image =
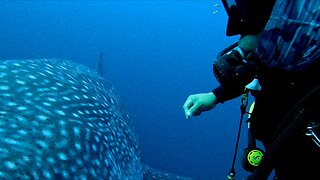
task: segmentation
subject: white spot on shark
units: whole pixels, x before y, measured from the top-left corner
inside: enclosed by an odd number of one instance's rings
[[[43,176],[47,179],[51,179],[52,177],[51,173],[47,170],[43,170]]]
[[[74,95],[74,98],[78,100],[82,99],[77,95]]]
[[[34,80],[37,79],[36,76],[32,75],[28,75],[29,78]]]
[[[4,163],[5,167],[11,170],[15,170],[17,167],[15,163],[10,161],[5,161]]]
[[[47,129],[44,129],[41,131],[44,136],[49,138],[53,137],[53,134],[51,130]]]
[[[77,114],[75,113],[74,113],[72,113],[73,116],[77,118],[81,117]]]
[[[56,161],[54,158],[50,157],[48,157],[47,160],[48,163],[52,165],[57,162]]]
[[[31,92],[27,92],[25,95],[29,97],[33,96],[33,93]]]
[[[5,104],[8,106],[16,106],[17,104],[17,103],[10,101],[9,101]]]
[[[4,142],[6,142],[8,144],[13,144],[14,145],[19,144],[19,142],[13,139],[9,138],[4,138]]]
[[[14,66],[19,67],[22,65],[18,63],[13,63]]]
[[[55,110],[55,111],[58,115],[65,116],[66,115],[65,112],[64,112],[61,110]]]
[[[68,98],[70,97],[64,96],[62,98],[67,101],[70,101],[72,99]]]
[[[53,105],[47,102],[43,102],[42,104],[46,106],[51,106]]]
[[[1,72],[0,74],[0,78],[2,78],[6,76],[7,74],[8,73]]]
[[[45,72],[47,72],[49,74],[53,75],[54,73],[48,70],[45,70]]]
[[[17,79],[16,78],[16,83],[21,85],[25,85],[26,84],[25,81],[24,81]]]
[[[82,149],[81,144],[79,143],[75,143],[75,149],[80,152]]]
[[[47,119],[48,117],[44,115],[38,115],[37,118],[38,119],[42,121],[48,120]]]
[[[75,127],[77,126],[73,127],[73,131],[75,136],[80,136],[80,131],[79,127]]]
[[[48,147],[48,145],[46,144],[47,143],[41,140],[37,140],[36,143],[43,148],[47,149]]]
[[[11,88],[9,86],[5,85],[1,85],[0,88],[0,90],[9,90]]]
[[[16,132],[22,136],[24,136],[28,134],[25,130],[21,129],[22,130],[16,130],[18,131]]]
[[[62,87],[63,87],[63,84],[62,84],[58,82],[57,81],[56,85]]]
[[[46,98],[46,99],[51,102],[56,102],[57,100],[53,98],[49,97]]]
[[[3,65],[0,65],[0,69],[7,69],[7,66]]]
[[[30,162],[30,158],[27,156],[23,156],[22,159],[26,162]]]
[[[17,110],[22,111],[26,110],[28,108],[25,106],[19,106],[18,105]]]

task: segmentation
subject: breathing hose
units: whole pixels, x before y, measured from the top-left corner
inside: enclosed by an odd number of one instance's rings
[[[292,109],[287,115],[284,119],[282,125],[283,128],[280,128],[276,134],[273,143],[267,148],[264,156],[258,167],[255,170],[248,178],[248,180],[254,180],[267,179],[271,173],[273,169],[274,160],[281,152],[281,150],[287,143],[294,134],[303,129],[307,123],[311,116],[319,110],[319,105],[313,106],[318,103],[320,99],[320,85],[318,85],[300,100]]]

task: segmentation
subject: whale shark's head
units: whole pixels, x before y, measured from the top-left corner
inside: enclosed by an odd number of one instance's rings
[[[47,59],[39,60],[19,60],[1,61],[0,67],[0,179],[71,179],[142,179],[142,171],[137,140],[131,124],[125,111],[114,92],[113,88],[94,72],[83,66],[67,61]]]

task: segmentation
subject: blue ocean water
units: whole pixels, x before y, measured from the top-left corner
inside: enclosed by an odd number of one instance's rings
[[[217,106],[216,108],[197,117],[186,120],[182,108],[183,103],[189,95],[197,93],[208,92],[218,85],[212,73],[212,62],[217,53],[240,37],[225,37],[225,31],[227,16],[220,1],[0,1],[0,59],[66,58],[95,69],[99,54],[103,51],[105,59],[105,78],[111,81],[115,86],[133,122],[140,142],[142,161],[156,169],[197,179],[225,179],[231,167],[240,115],[239,107],[240,98]],[[241,150],[245,147],[246,137],[244,124],[238,159],[236,165],[237,179],[245,178],[248,174],[240,167],[240,160]]]

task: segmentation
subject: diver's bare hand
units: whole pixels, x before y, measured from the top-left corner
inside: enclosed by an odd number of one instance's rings
[[[201,114],[202,112],[207,111],[213,108],[214,108],[217,103],[217,99],[215,95],[211,92],[207,93],[203,93],[192,95],[189,96],[185,102],[183,106],[184,112],[187,119],[191,116],[196,116]]]

